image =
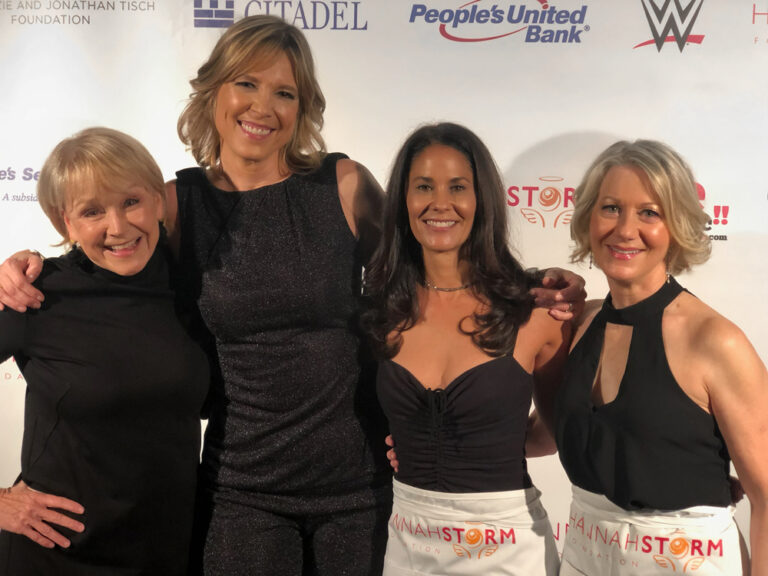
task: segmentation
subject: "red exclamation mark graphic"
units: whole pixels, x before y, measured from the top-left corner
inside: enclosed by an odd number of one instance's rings
[[[718,224],[727,225],[728,221],[729,210],[729,206],[714,205],[714,218],[712,222],[716,225]]]
[[[538,2],[542,5],[542,9],[548,9],[549,7],[547,0],[538,0]]]

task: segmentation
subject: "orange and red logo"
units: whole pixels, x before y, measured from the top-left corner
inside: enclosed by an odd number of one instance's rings
[[[674,572],[680,571],[685,572],[692,572],[700,568],[706,561],[705,553],[709,555],[710,550],[704,551],[702,540],[688,540],[682,537],[678,537],[670,541],[667,548],[669,555],[657,554],[653,557],[656,563],[661,567],[665,569],[670,569]],[[722,543],[720,540],[719,545],[720,550],[722,553]],[[712,547],[712,542],[710,541],[709,549]]]
[[[521,215],[530,223],[545,228],[549,227],[553,228],[569,226],[573,212],[573,195],[575,188],[561,185],[564,179],[558,176],[544,176],[539,178],[540,184],[520,186],[514,185],[507,188],[507,205],[511,207],[518,207]]]
[[[500,546],[517,544],[517,538],[513,527],[505,528],[489,525],[479,522],[463,522],[447,525],[433,525],[417,519],[405,517],[395,512],[390,519],[390,529],[409,536],[412,543],[419,542],[423,545],[430,542],[437,552],[441,543],[448,544],[455,555],[460,558],[480,560],[491,556],[499,550]]]

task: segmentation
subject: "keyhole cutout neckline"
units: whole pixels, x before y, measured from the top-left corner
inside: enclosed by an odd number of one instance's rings
[[[627,367],[629,363],[637,327],[654,321],[675,298],[684,290],[673,277],[669,276],[669,280],[663,284],[656,292],[647,298],[627,307],[618,309],[614,307],[610,293],[606,298],[601,310],[594,320],[599,320],[602,324],[602,339],[601,350],[590,394],[590,398],[593,408],[597,410],[611,405],[620,399],[627,375]],[[630,332],[626,348],[611,351],[613,355],[619,353],[623,359],[623,365],[615,392],[608,398],[600,398],[600,381],[606,354],[606,333],[609,324],[617,328],[626,327]],[[626,339],[626,335],[619,335],[619,339]]]

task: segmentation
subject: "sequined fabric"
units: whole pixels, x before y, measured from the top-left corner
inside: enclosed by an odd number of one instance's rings
[[[356,241],[347,224],[337,194],[335,163],[342,155],[328,155],[320,169],[308,175],[295,175],[279,183],[248,192],[227,192],[212,188],[201,169],[179,171],[177,186],[182,237],[181,263],[191,295],[197,300],[203,319],[215,338],[223,382],[214,392],[203,454],[202,480],[217,496],[277,513],[331,513],[368,507],[381,500],[381,491],[387,492],[390,475],[384,452],[385,425],[375,398],[371,367],[364,365],[360,338],[355,328],[361,266]]]

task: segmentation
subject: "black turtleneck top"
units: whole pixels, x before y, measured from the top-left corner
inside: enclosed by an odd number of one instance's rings
[[[176,317],[164,249],[161,245],[141,272],[127,278],[97,267],[78,250],[45,261],[42,274],[34,284],[47,296],[41,309],[20,314],[10,310],[0,311],[0,360],[13,355],[27,382],[21,477],[33,489],[75,500],[84,506],[85,513],[77,518],[85,524],[85,532],[78,534],[59,528],[72,542],[69,549],[45,549],[22,535],[0,532],[0,573],[18,576],[47,574],[87,576],[154,575],[186,575],[200,444],[200,412],[208,387],[208,368],[205,356],[186,334]]]

